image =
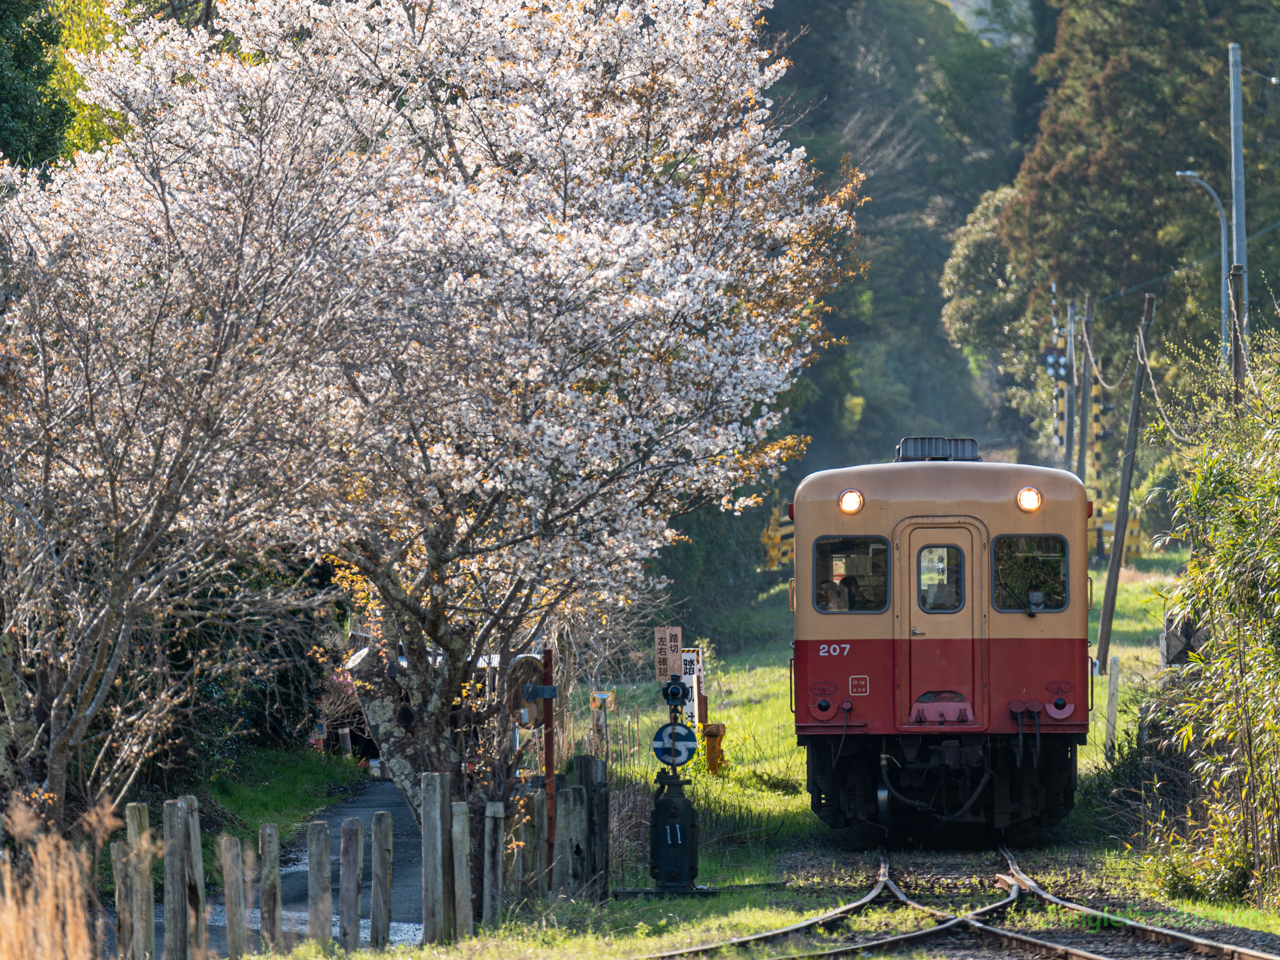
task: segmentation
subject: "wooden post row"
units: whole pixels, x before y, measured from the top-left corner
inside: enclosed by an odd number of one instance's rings
[[[552,869],[552,885],[556,894],[572,897],[580,894],[589,878],[587,856],[588,842],[587,790],[579,784],[558,791],[556,798],[559,820],[555,844],[555,859]]]
[[[500,924],[502,911],[503,873],[503,843],[505,832],[503,803],[498,800],[486,803],[483,858],[482,923],[485,929],[494,930]]]
[[[154,960],[157,956],[155,944],[155,925],[154,892],[151,875],[153,846],[149,824],[149,814],[147,806],[142,803],[129,803],[126,807],[127,840],[130,852],[129,872],[132,897],[132,934],[133,960]]]
[[[474,931],[473,924],[472,892],[470,872],[470,849],[468,808],[466,803],[460,802],[451,804],[451,830],[453,865],[454,925],[456,938],[471,937]]]
[[[259,886],[260,908],[260,933],[268,949],[274,952],[280,952],[284,950],[283,934],[282,899],[279,860],[279,832],[276,824],[264,824],[259,830],[259,854],[261,877]]]
[[[343,950],[350,952],[359,949],[360,917],[360,896],[363,867],[364,826],[361,820],[355,816],[344,819],[341,827],[339,891],[339,920],[338,943]]]
[[[248,941],[245,912],[244,874],[241,843],[239,839],[224,835],[219,840],[224,890],[228,952],[229,960],[237,960],[247,952]]]
[[[423,945],[445,943],[444,903],[445,899],[443,857],[447,834],[444,830],[441,815],[441,774],[425,773],[421,778],[422,864],[422,889]]]
[[[586,810],[585,845],[583,860],[583,882],[585,890],[596,900],[601,901],[607,898],[609,889],[609,811],[607,768],[604,762],[593,757],[584,755],[574,758],[575,777],[585,793]]]
[[[377,950],[385,949],[389,944],[390,922],[390,903],[393,862],[393,822],[390,812],[379,811],[374,814],[372,822],[372,884],[370,910],[370,945]]]
[[[207,918],[205,907],[205,892],[203,862],[203,850],[199,816],[198,799],[194,796],[188,795],[181,798],[186,806],[187,827],[186,840],[186,875],[188,930],[188,942],[187,953],[189,960],[203,960],[208,953]]]
[[[167,960],[186,960],[188,933],[187,894],[187,809],[184,800],[167,800],[163,804],[164,922],[164,955]]]
[[[332,931],[332,901],[330,851],[331,844],[328,824],[323,821],[314,821],[308,825],[307,839],[308,850],[308,932],[310,937],[319,943],[324,954],[328,954]]]

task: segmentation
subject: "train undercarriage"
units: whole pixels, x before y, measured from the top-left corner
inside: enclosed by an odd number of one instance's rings
[[[1045,734],[1034,736],[975,734],[904,734],[900,735],[802,736],[798,741],[807,750],[807,783],[813,812],[832,828],[843,828],[859,820],[884,827],[952,823],[983,824],[1000,830],[1016,824],[1053,827],[1073,808],[1077,776],[1077,746],[1084,741],[1084,734]]]

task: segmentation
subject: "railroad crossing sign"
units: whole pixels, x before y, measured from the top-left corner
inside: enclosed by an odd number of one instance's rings
[[[655,734],[652,744],[654,755],[660,762],[676,768],[689,762],[697,752],[697,737],[693,730],[682,724],[669,724],[661,727]]]

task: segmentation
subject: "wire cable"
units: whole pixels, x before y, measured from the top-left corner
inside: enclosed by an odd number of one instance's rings
[[[1172,424],[1159,397],[1150,363],[1145,341],[1145,336],[1140,327],[1136,340],[1136,350],[1139,362],[1145,368],[1158,412],[1165,427],[1176,441],[1190,445],[1195,441],[1181,435]]]

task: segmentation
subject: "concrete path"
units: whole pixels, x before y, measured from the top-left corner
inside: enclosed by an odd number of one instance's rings
[[[365,828],[361,906],[361,946],[368,946],[371,890],[371,829],[374,813],[387,810],[393,817],[393,835],[390,936],[392,945],[416,945],[421,943],[421,834],[408,804],[390,781],[372,781],[352,798],[323,810],[316,819],[328,823],[331,840],[331,880],[334,910],[331,934],[336,940],[338,929],[339,858],[342,820],[358,816]],[[307,902],[308,871],[305,825],[282,855],[281,876],[285,939],[290,945],[306,937],[308,917]],[[227,956],[226,913],[220,896],[209,900],[209,945],[213,956]],[[260,923],[256,900],[248,917],[253,948],[261,948],[256,933]],[[161,951],[163,942],[163,907],[156,905],[156,944]],[[206,873],[210,872],[212,864],[206,864]]]

